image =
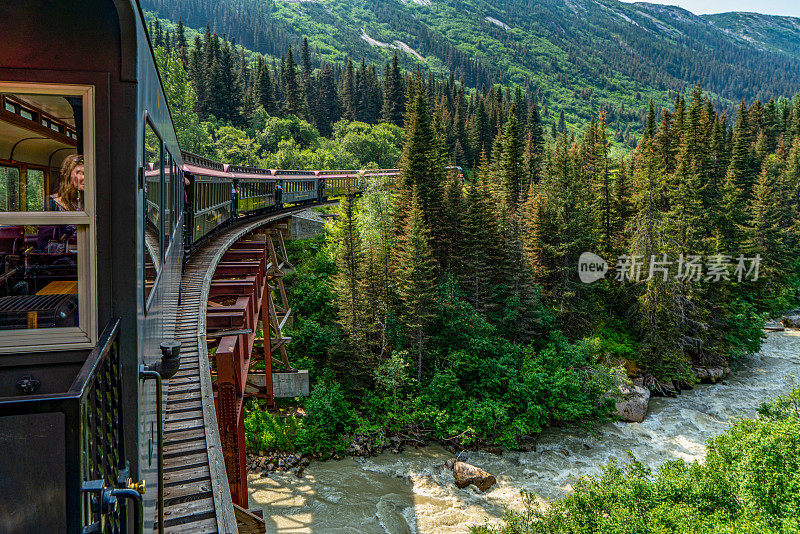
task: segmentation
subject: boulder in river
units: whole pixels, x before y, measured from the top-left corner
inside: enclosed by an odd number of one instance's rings
[[[730,371],[728,367],[718,366],[712,367],[694,367],[693,371],[701,383],[717,383],[728,375]]]
[[[647,413],[650,395],[650,391],[646,388],[642,386],[625,383],[620,383],[616,390],[609,391],[606,395],[613,399],[615,403],[615,413],[624,420],[630,422],[642,422]]]
[[[800,315],[789,315],[783,317],[781,322],[784,327],[793,328],[800,328]]]
[[[484,492],[497,482],[495,477],[486,471],[467,463],[458,461],[453,463],[453,472],[456,486],[461,489],[465,488],[471,484],[475,485],[478,489]]]

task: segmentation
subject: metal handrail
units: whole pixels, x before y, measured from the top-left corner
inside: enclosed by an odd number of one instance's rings
[[[64,454],[65,512],[66,532],[74,533],[87,532],[110,520],[117,525],[126,532],[127,508],[121,509],[117,507],[99,512],[93,496],[85,491],[84,484],[90,481],[99,482],[113,492],[127,487],[127,470],[123,445],[121,382],[121,363],[119,359],[118,341],[120,325],[119,319],[112,319],[104,329],[96,346],[92,349],[67,390],[59,393],[35,394],[0,398],[0,417],[55,413],[64,415]]]

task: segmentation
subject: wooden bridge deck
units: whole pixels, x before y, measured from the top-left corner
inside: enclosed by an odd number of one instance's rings
[[[164,526],[167,533],[209,533],[234,534],[238,532],[236,515],[226,472],[215,409],[214,398],[206,340],[206,315],[209,290],[216,267],[228,248],[248,233],[291,216],[295,209],[244,223],[227,230],[212,239],[191,257],[187,264],[181,287],[181,301],[176,318],[176,339],[182,343],[180,371],[165,384],[164,455]]]

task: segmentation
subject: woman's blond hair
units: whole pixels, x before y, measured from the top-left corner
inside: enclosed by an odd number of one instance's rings
[[[78,210],[82,209],[82,200],[80,197],[80,192],[71,179],[71,175],[74,169],[79,166],[84,164],[84,159],[83,155],[68,155],[62,163],[60,175],[60,181],[57,188],[56,193],[62,203],[67,208],[71,210]]]

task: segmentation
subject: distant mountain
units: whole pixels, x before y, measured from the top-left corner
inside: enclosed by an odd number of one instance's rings
[[[565,111],[568,122],[583,121],[601,108],[628,111],[638,120],[651,95],[662,105],[696,83],[702,83],[717,104],[730,108],[740,101],[790,96],[800,91],[800,60],[797,19],[748,15],[737,13],[700,17],[678,7],[641,3],[630,4],[612,0],[241,0],[142,0],[143,7],[163,17],[200,29],[209,23],[212,30],[256,51],[280,58],[289,42],[296,47],[305,36],[309,39],[316,65],[326,62],[342,64],[347,58],[382,64],[397,50],[404,68],[448,75],[451,70],[469,86],[479,87],[493,83],[520,84],[537,95],[547,111]]]
[[[764,15],[755,13],[732,12],[728,13],[709,15],[703,15],[702,18],[729,34],[738,38],[753,46],[769,51],[780,52],[795,58],[800,58],[800,18]]]

